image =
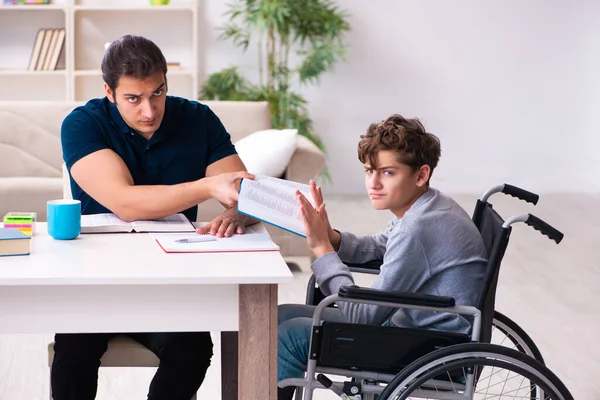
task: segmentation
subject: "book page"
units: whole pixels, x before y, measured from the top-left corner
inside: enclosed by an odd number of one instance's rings
[[[264,175],[257,174],[255,177],[254,182],[257,182],[267,184],[271,184],[275,186],[285,186],[293,188],[299,190],[306,195],[310,202],[310,186],[308,185],[297,182],[272,177]]]
[[[132,224],[122,220],[112,213],[103,213],[104,214],[81,215],[81,233],[99,233],[122,232],[132,232]]]
[[[296,190],[300,190],[311,203],[313,203],[310,193],[308,185],[267,177],[258,176],[253,180],[246,179],[242,181],[240,190],[238,204],[238,211],[301,236],[305,236],[304,226],[301,213],[301,208],[296,196]]]
[[[131,224],[136,232],[192,232],[196,230],[188,219],[182,214],[175,214],[170,216],[154,220],[140,220],[132,222]]]

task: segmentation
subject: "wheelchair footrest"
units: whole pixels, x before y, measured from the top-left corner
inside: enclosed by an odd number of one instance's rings
[[[470,336],[463,334],[428,330],[342,323],[324,322],[322,329],[321,343],[318,350],[317,362],[319,366],[386,373],[396,373],[413,361],[439,348],[470,341]]]

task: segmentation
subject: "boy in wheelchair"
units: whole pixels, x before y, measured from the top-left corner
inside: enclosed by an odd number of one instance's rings
[[[379,275],[371,287],[388,291],[409,292],[453,297],[458,305],[475,305],[486,267],[486,250],[480,234],[468,215],[455,201],[428,185],[441,153],[440,142],[436,136],[427,132],[419,120],[393,115],[382,122],[371,124],[358,144],[358,158],[364,165],[367,190],[373,207],[378,210],[390,210],[394,216],[385,231],[375,235],[358,237],[350,233],[336,231],[330,226],[320,188],[312,180],[310,185],[315,207],[299,192],[297,194],[302,210],[308,245],[316,257],[312,269],[321,290],[325,295],[338,293],[340,287],[355,284],[352,275],[345,263],[363,263],[374,260],[383,260]],[[339,302],[337,308],[326,308],[323,318],[328,321],[428,329],[468,334],[471,327],[469,321],[461,315],[420,310],[400,310],[369,304]],[[306,370],[314,306],[288,304],[279,306],[278,349],[278,381],[288,378],[301,378]],[[295,387],[278,388],[278,400],[292,399]]]

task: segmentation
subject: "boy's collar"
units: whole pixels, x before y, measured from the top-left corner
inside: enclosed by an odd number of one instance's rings
[[[432,196],[435,189],[431,188],[432,187],[427,187],[427,190],[418,197],[415,201],[406,211],[404,215],[408,213],[413,209],[418,207],[425,202]]]

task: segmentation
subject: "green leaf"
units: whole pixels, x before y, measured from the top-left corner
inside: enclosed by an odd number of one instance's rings
[[[200,92],[200,98],[207,100],[244,100],[247,96],[250,86],[249,82],[241,75],[236,67],[230,67],[218,72],[210,75],[206,81],[202,86]]]
[[[302,45],[308,42],[330,39],[341,38],[345,32],[349,31],[350,27],[347,21],[348,15],[346,12],[340,11],[333,1],[321,0],[307,0],[299,2],[295,2],[294,19],[290,22],[294,25],[295,39]]]
[[[224,26],[225,27],[219,28],[221,31],[219,38],[223,40],[231,39],[234,45],[238,47],[242,47],[245,52],[250,44],[250,32],[233,23],[229,23]]]
[[[344,59],[345,55],[345,48],[337,43],[327,42],[322,43],[313,44],[309,50],[300,52],[301,55],[304,56],[304,60],[298,69],[299,79],[301,83],[316,83],[316,82],[321,74],[332,69],[337,62]]]

